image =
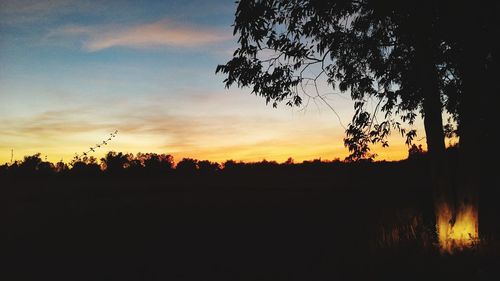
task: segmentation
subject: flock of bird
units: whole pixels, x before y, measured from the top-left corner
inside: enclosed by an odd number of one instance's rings
[[[115,132],[110,133],[109,137],[105,140],[99,143],[94,146],[90,147],[88,151],[83,152],[81,155],[77,153],[75,153],[75,155],[74,160],[81,160],[83,156],[84,157],[87,157],[90,153],[94,152],[99,148],[106,145],[114,138],[115,138],[118,132],[118,130],[113,131]]]

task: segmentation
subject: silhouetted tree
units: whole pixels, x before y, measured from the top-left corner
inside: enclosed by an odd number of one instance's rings
[[[138,154],[137,157],[143,164],[146,169],[151,171],[158,172],[168,172],[172,170],[174,166],[174,160],[172,155],[164,154],[148,153],[144,153],[146,154]]]
[[[0,166],[0,176],[4,176],[8,174],[9,169],[9,165],[6,163]]]
[[[25,156],[23,161],[20,163],[19,168],[24,172],[28,173],[32,173],[36,172],[39,168],[40,164],[42,163],[42,159],[40,157],[41,153],[36,153],[36,154],[29,156]]]
[[[408,151],[408,159],[412,160],[416,160],[420,159],[425,155],[425,151],[423,150],[422,145],[418,145],[412,144]]]
[[[227,173],[238,173],[242,171],[244,169],[245,165],[243,162],[237,162],[233,160],[228,160],[224,162],[223,161],[222,168],[223,166],[223,171]]]
[[[55,172],[55,167],[53,163],[46,161],[42,161],[38,166],[38,172],[43,175],[47,175],[52,174]]]
[[[68,165],[61,160],[62,161],[57,162],[54,167],[55,171],[55,172],[60,173],[64,173],[68,171],[69,169]]]
[[[224,81],[227,87],[236,84],[240,87],[251,87],[253,93],[263,97],[275,107],[280,101],[292,106],[302,104],[303,99],[312,97],[307,90],[308,85],[313,85],[317,91],[317,81],[322,75],[333,89],[337,88],[342,92],[349,91],[354,102],[355,113],[346,131],[344,142],[351,153],[348,160],[371,159],[376,155],[370,153],[369,144],[378,143],[387,146],[387,137],[394,129],[406,137],[410,145],[417,132],[403,128],[403,123],[412,124],[419,113],[423,116],[435,195],[436,207],[444,210],[450,215],[445,219],[452,223],[456,214],[456,194],[449,181],[449,172],[445,159],[445,146],[442,113],[444,107],[460,126],[458,132],[462,140],[467,140],[469,148],[480,144],[481,135],[486,135],[489,130],[476,125],[489,123],[483,119],[491,119],[491,108],[480,115],[481,102],[491,95],[491,91],[475,92],[493,84],[486,78],[493,78],[494,69],[498,69],[498,48],[494,48],[492,38],[498,22],[495,15],[499,5],[492,1],[474,5],[471,11],[468,4],[449,7],[448,2],[432,1],[409,2],[405,1],[349,1],[343,0],[307,1],[265,1],[243,0],[238,3],[234,25],[234,34],[238,34],[239,48],[233,53],[233,58],[224,65],[219,65],[215,71],[228,75]],[[376,108],[371,112],[367,111],[366,106],[371,97],[377,99]],[[468,180],[479,178],[477,165]],[[478,161],[477,153],[476,158],[470,157],[464,162],[473,163]],[[317,92],[313,97],[325,100],[321,93]],[[463,155],[473,155],[473,149],[469,149]],[[471,25],[463,18],[473,18]],[[308,77],[310,70],[316,71],[315,75]],[[498,91],[498,85],[489,89]],[[466,36],[457,26],[462,26]]]
[[[294,163],[294,159],[291,157],[290,157],[282,164],[287,165],[293,165]]]
[[[179,172],[188,174],[192,174],[196,172],[198,168],[198,160],[190,158],[184,158],[179,162],[178,162],[176,166],[176,170]]]
[[[70,172],[77,175],[82,176],[95,176],[100,174],[101,172],[101,166],[97,163],[97,159],[95,157],[91,156],[85,156],[83,157],[75,158],[73,162],[71,164],[71,168]]]
[[[124,169],[130,166],[129,160],[130,161],[133,157],[133,155],[128,154],[124,154],[121,152],[118,153],[113,151],[109,151],[105,156],[106,157],[101,158],[101,161],[106,172],[113,174],[114,173],[118,173],[123,172]]]
[[[198,168],[200,173],[205,174],[212,174],[220,170],[221,167],[220,166],[217,162],[212,162],[207,160],[203,160],[198,162]]]
[[[16,162],[9,168],[15,172],[17,169],[19,173],[23,174],[27,174],[48,175],[54,173],[55,171],[54,165],[50,162],[41,160],[40,153],[35,154],[30,156],[25,156],[23,160],[19,163]]]

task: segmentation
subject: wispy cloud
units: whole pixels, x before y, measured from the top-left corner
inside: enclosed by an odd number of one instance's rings
[[[100,2],[95,2],[72,0],[0,0],[0,23],[9,24],[32,23],[37,23],[48,20],[53,20],[61,16],[68,15],[68,14],[94,11],[102,9]]]
[[[220,161],[231,159],[250,161],[260,160],[264,158],[281,161],[291,156],[298,160],[311,159],[321,157],[330,159],[336,157],[344,158],[348,153],[342,143],[343,133],[334,130],[327,124],[319,124],[312,126],[308,123],[256,115],[246,116],[227,114],[209,114],[197,116],[175,114],[160,104],[144,104],[135,106],[133,110],[119,110],[103,113],[102,108],[79,107],[60,110],[52,110],[21,118],[0,118],[0,135],[5,136],[0,141],[0,163],[9,159],[10,148],[15,148],[17,154],[24,155],[40,151],[46,153],[51,157],[70,159],[75,153],[85,149],[107,133],[116,129],[119,130],[119,135],[107,149],[126,152],[151,151],[171,153],[177,158],[190,157]],[[407,148],[394,135],[391,139],[392,150],[385,150],[375,146],[375,151],[380,155],[380,159],[400,159],[405,157]],[[101,150],[95,156],[99,156],[106,151]]]
[[[170,47],[183,47],[192,48],[205,46],[226,41],[232,38],[230,32],[218,29],[184,24],[180,24],[171,20],[166,19],[155,22],[143,24],[133,25],[125,27],[113,25],[95,26],[84,26],[76,25],[66,26],[53,31],[48,35],[47,39],[54,39],[60,37],[78,39],[83,42],[83,49],[90,52],[94,52],[114,47],[143,48]]]

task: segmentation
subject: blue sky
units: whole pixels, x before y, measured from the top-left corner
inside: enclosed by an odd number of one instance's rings
[[[10,161],[10,151],[14,148],[16,160],[24,155],[40,152],[51,160],[68,159],[105,138],[112,131],[119,130],[117,137],[104,150],[96,152],[97,158],[106,151],[171,153],[178,159],[188,157],[218,161],[229,159],[251,161],[265,159],[282,161],[290,156],[298,160],[318,158],[329,159],[346,157],[347,151],[342,145],[343,129],[336,116],[323,104],[311,104],[305,108],[289,108],[284,105],[276,109],[266,105],[263,99],[250,95],[248,89],[225,89],[220,75],[215,75],[215,67],[229,59],[236,45],[231,26],[236,5],[233,0],[201,1],[74,1],[66,0],[39,1],[0,0],[0,136],[0,162]],[[330,101],[346,125],[352,116],[352,104],[346,96],[332,95]],[[381,159],[399,159],[406,156],[407,149],[399,138],[390,149],[377,151]]]

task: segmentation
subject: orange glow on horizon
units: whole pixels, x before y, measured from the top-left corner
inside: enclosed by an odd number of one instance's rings
[[[290,157],[297,163],[308,160],[321,159],[326,161],[338,159],[342,160],[348,155],[348,151],[342,144],[338,145],[315,143],[307,146],[294,144],[282,145],[278,144],[256,144],[201,148],[172,149],[172,151],[159,147],[156,148],[144,146],[149,149],[139,150],[134,146],[111,146],[108,148],[100,149],[94,153],[90,153],[89,156],[93,156],[99,159],[109,151],[137,154],[139,152],[149,152],[170,154],[174,156],[175,162],[179,161],[183,158],[192,158],[200,160],[208,160],[221,163],[227,160],[241,161],[246,162],[256,162],[264,160],[271,161],[284,162]],[[20,161],[25,156],[31,155],[40,152],[42,158],[54,163],[62,160],[67,163],[71,161],[77,151],[82,150],[75,146],[67,145],[63,151],[52,148],[45,151],[34,149],[14,149],[14,160]],[[396,161],[406,159],[408,155],[408,148],[404,145],[397,145],[386,148],[374,147],[372,152],[377,154],[376,161]],[[3,148],[0,157],[0,163],[9,163],[11,158],[10,149]]]

